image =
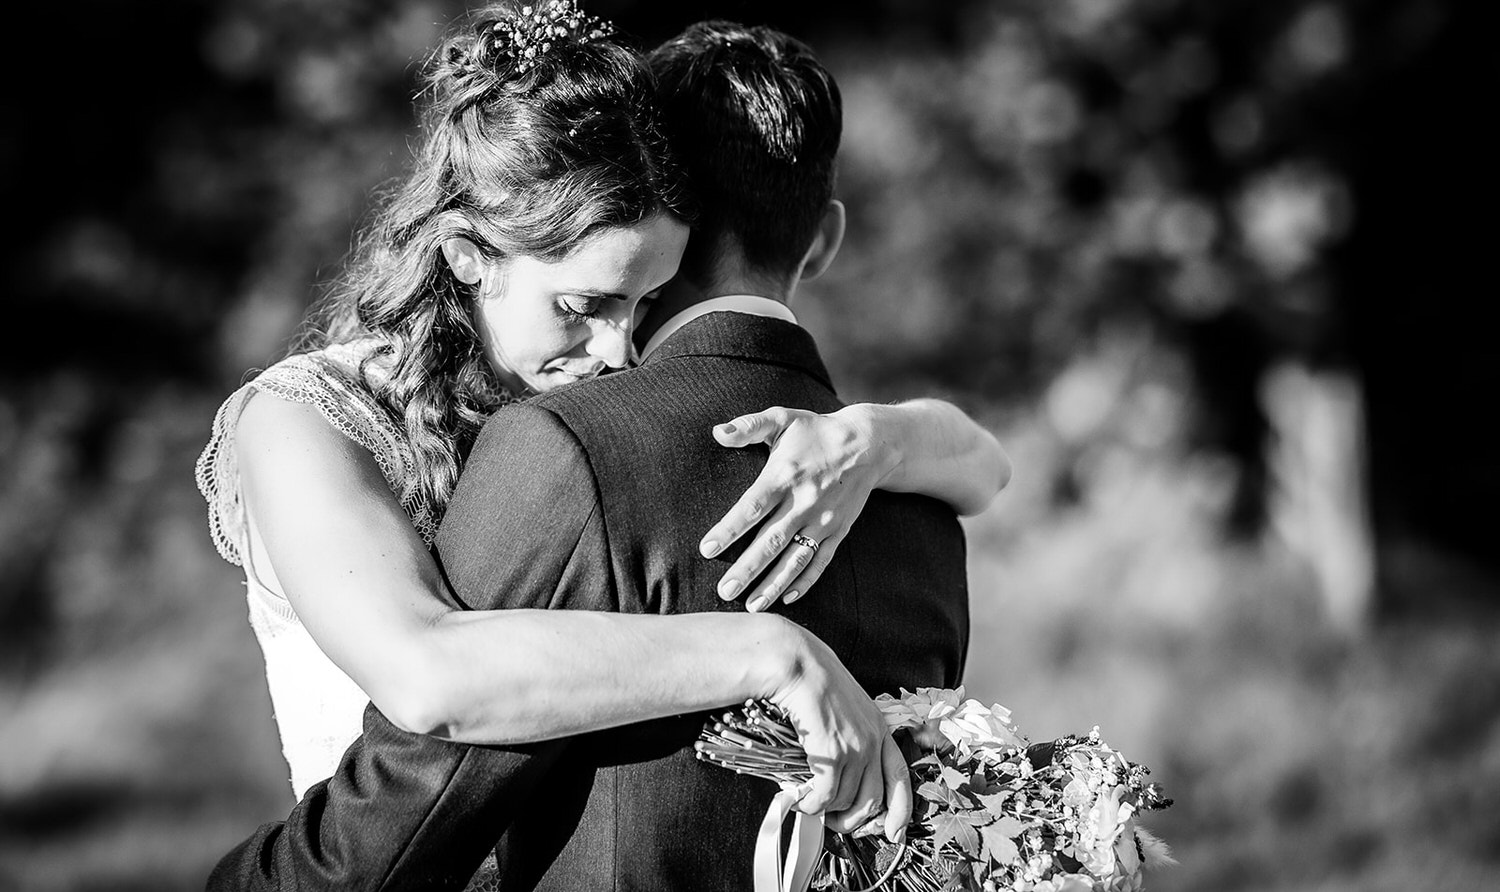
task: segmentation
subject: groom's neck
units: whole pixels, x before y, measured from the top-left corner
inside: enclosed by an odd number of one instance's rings
[[[713,260],[689,279],[695,280],[695,289],[703,299],[732,295],[755,295],[789,304],[797,277],[791,274],[780,274],[750,263],[738,246],[731,242],[713,253]]]
[[[764,297],[786,304],[790,302],[794,292],[795,277],[779,275],[758,269],[745,262],[742,253],[736,250],[719,251],[712,262],[697,270],[684,270],[665,287],[635,330],[634,339],[638,346],[643,345],[671,318],[697,304],[712,298],[733,295],[752,295]]]

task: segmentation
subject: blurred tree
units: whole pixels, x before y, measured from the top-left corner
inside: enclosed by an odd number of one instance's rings
[[[1122,359],[1118,377],[1195,395],[1188,436],[1200,448],[1232,457],[1238,470],[1227,530],[1252,536],[1267,518],[1269,424],[1261,392],[1269,369],[1285,361],[1349,371],[1366,392],[1377,527],[1390,554],[1458,554],[1488,574],[1497,568],[1479,511],[1499,495],[1500,478],[1470,420],[1496,373],[1470,291],[1477,279],[1479,226],[1463,225],[1488,153],[1472,137],[1472,3],[1399,0],[1090,0],[651,3],[605,0],[590,4],[651,44],[704,15],[770,23],[807,37],[841,78],[847,103],[842,193],[853,213],[846,253],[804,308],[851,393],[946,392],[981,410],[1037,406],[1078,358],[1127,341],[1169,361]],[[99,485],[141,394],[173,387],[210,401],[283,350],[301,314],[340,261],[381,182],[399,173],[407,150],[416,63],[462,4],[453,0],[227,0],[131,6],[84,0],[57,14],[27,3],[17,17],[28,89],[12,91],[0,155],[14,174],[0,187],[6,207],[26,210],[25,223],[7,241],[3,284],[11,342],[0,355],[0,486],[8,527],[28,530],[0,568],[0,633],[22,641],[47,622],[51,543],[73,504]],[[1128,386],[1096,391],[1115,415],[1132,412]],[[1389,592],[1410,588],[1398,559],[1386,567]],[[1058,496],[1080,493],[1081,478],[1057,480]],[[24,456],[55,455],[44,474]]]
[[[1346,347],[1366,386],[1375,521],[1381,538],[1382,608],[1391,615],[1417,615],[1454,596],[1495,605],[1500,599],[1500,553],[1488,539],[1494,505],[1500,504],[1500,467],[1488,441],[1486,421],[1500,379],[1485,281],[1496,146],[1494,135],[1483,126],[1478,90],[1487,80],[1479,71],[1480,3],[1394,3],[1362,4],[1355,20],[1365,56],[1357,98],[1344,117],[1342,150],[1357,208],[1350,237],[1332,257],[1339,281],[1339,310]]]

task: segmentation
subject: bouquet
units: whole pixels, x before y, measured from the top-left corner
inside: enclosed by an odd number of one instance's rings
[[[1144,870],[1174,863],[1167,846],[1136,823],[1137,814],[1171,805],[1144,766],[1131,763],[1102,740],[1097,726],[1088,734],[1032,744],[1012,725],[1008,709],[965,698],[962,689],[927,688],[878,697],[875,701],[905,752],[913,778],[914,810],[905,841],[897,845],[874,833],[829,834],[811,881],[812,888],[832,892],[947,892],[952,889],[979,892],[1131,892],[1142,889]],[[811,779],[805,755],[786,716],[772,704],[759,699],[706,724],[697,746],[699,758],[736,771],[793,786]]]

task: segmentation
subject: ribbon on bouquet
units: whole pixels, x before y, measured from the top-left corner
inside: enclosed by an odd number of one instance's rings
[[[795,791],[782,791],[773,798],[759,831],[754,858],[754,892],[806,892],[823,849],[824,819],[822,815],[807,815],[800,812],[795,813],[791,839],[784,860],[781,851],[781,828],[798,801]]]

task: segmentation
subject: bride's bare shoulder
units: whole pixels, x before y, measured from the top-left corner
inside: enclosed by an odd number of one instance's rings
[[[386,377],[389,360],[372,338],[329,346],[290,356],[265,370],[246,385],[247,394],[240,410],[235,440],[242,463],[250,452],[278,458],[260,463],[262,468],[274,470],[277,461],[295,461],[300,454],[314,457],[317,462],[353,463],[364,477],[372,460],[386,486],[407,501],[412,497],[413,464],[411,450],[401,428],[376,394]]]
[[[247,477],[258,481],[293,479],[298,469],[312,469],[327,476],[354,470],[360,479],[384,477],[387,488],[397,491],[410,472],[403,439],[370,387],[359,380],[359,348],[341,347],[294,354],[264,369],[227,397],[216,413],[209,438],[195,466],[195,481],[209,505],[210,527],[220,554],[233,563],[243,563],[244,532],[243,492]]]
[[[239,437],[268,435],[299,438],[346,445],[350,439],[378,455],[392,449],[399,438],[390,419],[380,406],[376,391],[386,378],[388,361],[373,338],[328,346],[288,356],[260,373],[245,386],[248,391],[238,422]]]
[[[240,415],[234,444],[241,474],[254,477],[263,472],[268,476],[280,476],[295,467],[329,468],[333,466],[375,466],[372,454],[338,428],[325,412],[312,403],[281,398],[262,393],[248,399]]]

